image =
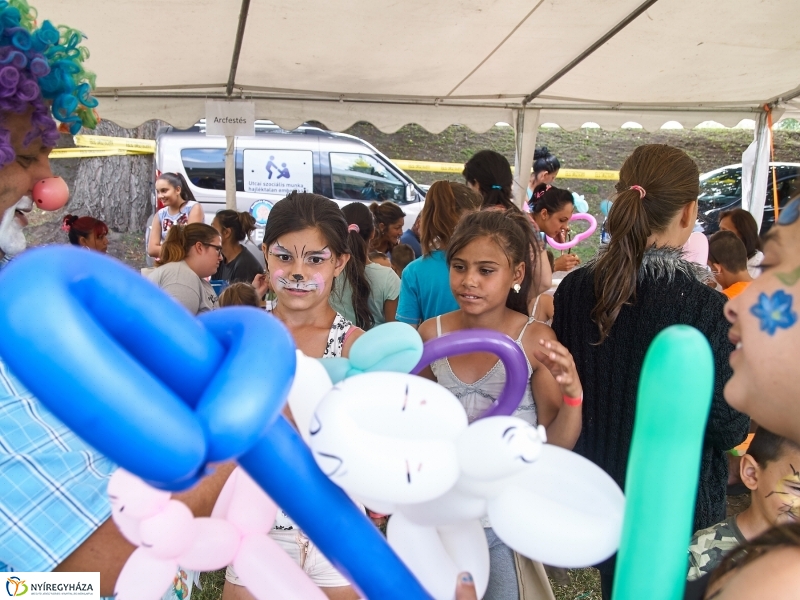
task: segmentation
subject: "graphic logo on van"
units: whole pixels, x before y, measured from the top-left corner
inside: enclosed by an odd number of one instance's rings
[[[273,203],[265,200],[257,200],[251,205],[250,210],[251,215],[253,216],[257,224],[262,226],[266,224],[270,213],[274,205]]]
[[[280,178],[290,179],[291,176],[288,168],[286,163],[281,163],[281,168],[278,168],[276,164],[273,162],[275,158],[274,156],[270,156],[268,161],[266,165],[266,170],[268,174],[268,179],[272,180],[273,172],[273,168],[277,173],[276,179],[282,179]]]

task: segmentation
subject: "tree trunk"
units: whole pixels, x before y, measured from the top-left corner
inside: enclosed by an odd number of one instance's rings
[[[88,214],[104,221],[112,230],[122,232],[141,232],[145,227],[149,216],[153,215],[153,155],[137,156],[113,156],[81,159],[68,210],[74,214]],[[95,131],[84,131],[88,134],[145,139],[153,139],[161,122],[152,120],[134,129],[125,129],[109,121],[101,121]]]

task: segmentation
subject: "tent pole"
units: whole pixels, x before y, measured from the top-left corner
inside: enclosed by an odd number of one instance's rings
[[[249,11],[250,0],[242,0],[237,30],[228,80],[226,87],[226,95],[230,96],[234,87],[236,75],[246,23]]]
[[[770,147],[770,137],[773,133],[769,130],[767,113],[763,111],[757,117],[755,129],[755,161],[750,175],[749,198],[743,200],[743,205],[747,205],[749,211],[756,221],[759,231],[762,223],[769,175]]]
[[[526,191],[528,184],[535,149],[540,113],[539,109],[529,109],[521,108],[516,111],[515,142],[515,167],[513,193],[517,205],[521,207],[527,199]]]
[[[226,97],[230,99],[235,82],[246,23],[249,11],[250,0],[242,0],[236,36],[235,41],[226,89]],[[235,156],[234,150],[235,144],[235,136],[226,136],[227,145],[225,156],[225,171],[226,209],[237,210],[236,195]]]
[[[235,136],[226,136],[227,145],[225,155],[225,178],[226,200],[226,209],[237,210],[236,195],[235,155],[234,151],[235,145]]]

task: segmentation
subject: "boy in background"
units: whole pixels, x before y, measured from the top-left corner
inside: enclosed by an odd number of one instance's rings
[[[800,517],[800,446],[759,426],[746,453],[742,458],[740,468],[741,480],[751,493],[751,504],[745,511],[713,526],[695,533],[691,541],[689,552],[690,566],[688,576],[690,581],[712,571],[720,564],[727,553],[741,545],[752,540],[776,525],[797,522]]]
[[[391,258],[390,260],[392,268],[399,277],[402,278],[402,272],[406,266],[416,258],[413,248],[406,244],[400,243],[392,249]]]
[[[746,249],[743,243],[732,231],[719,231],[711,236],[709,240],[708,264],[712,271],[724,294],[730,299],[741,293],[753,280],[748,271]]]

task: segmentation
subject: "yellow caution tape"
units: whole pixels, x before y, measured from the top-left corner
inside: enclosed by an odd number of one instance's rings
[[[152,152],[113,148],[82,147],[84,148],[62,148],[54,149],[49,156],[51,159],[64,158],[87,158],[113,156],[142,156],[152,154]]]
[[[392,159],[392,162],[403,170],[461,174],[464,168],[463,163],[428,162],[430,161],[413,161],[398,159]],[[586,179],[607,180],[616,181],[619,177],[618,171],[604,170],[589,170],[569,169],[561,168],[558,173],[558,178],[571,179]]]
[[[590,170],[568,169],[563,168],[558,171],[558,178],[573,179],[585,179],[604,180],[617,181],[619,178],[619,172],[610,170]]]
[[[73,138],[78,148],[55,149],[51,154],[51,158],[88,158],[92,157],[154,154],[156,147],[156,141],[108,136],[77,135]],[[455,163],[391,159],[402,170],[461,174],[465,165],[461,163]],[[558,178],[569,179],[588,179],[616,181],[619,176],[618,171],[604,170],[591,170],[569,169],[561,168],[558,173]]]
[[[75,145],[79,147],[92,147],[113,148],[133,150],[137,150],[141,153],[145,152],[154,153],[156,148],[156,142],[152,140],[106,136],[84,135],[77,135],[73,137]]]
[[[413,161],[398,159],[391,159],[393,163],[403,170],[434,172],[447,173],[456,173],[461,174],[464,168],[464,163],[458,163],[433,162],[421,161]]]

